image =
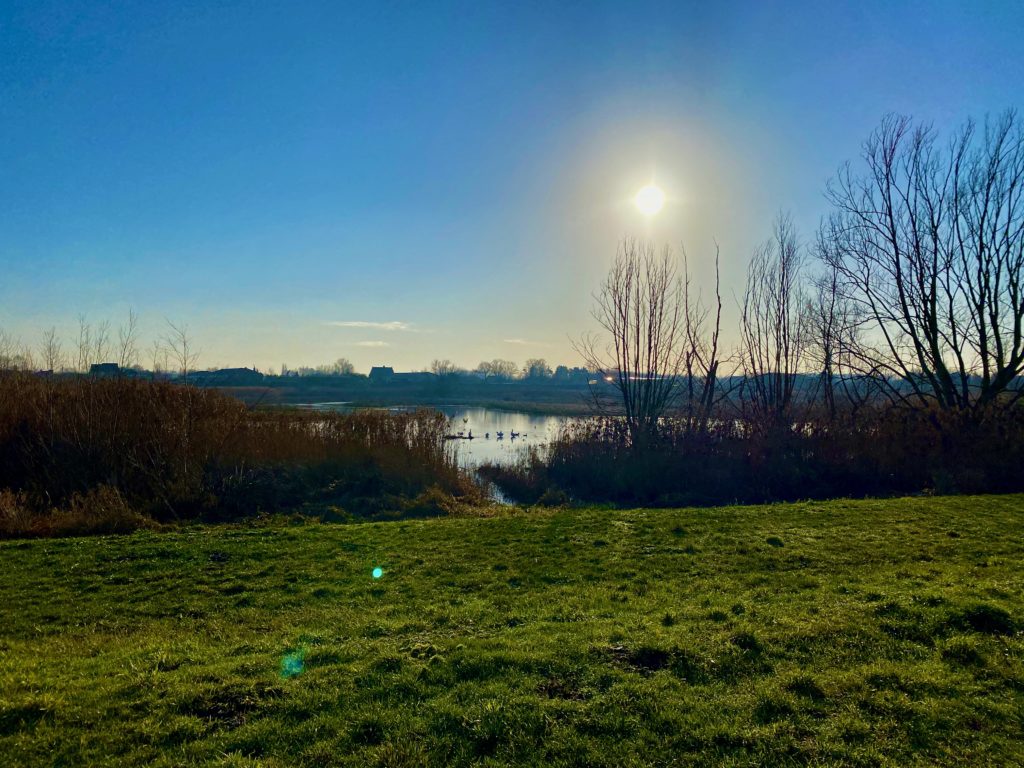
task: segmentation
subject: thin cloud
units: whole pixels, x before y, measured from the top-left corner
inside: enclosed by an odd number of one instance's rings
[[[504,343],[523,346],[539,346],[544,347],[549,345],[543,342],[533,341],[517,338],[513,338],[509,339],[503,339]]]
[[[391,346],[388,342],[377,340],[369,340],[365,341],[361,341],[355,342],[355,345],[361,347],[376,348],[387,347]]]
[[[413,324],[401,321],[378,322],[370,321],[333,321],[326,323],[326,325],[336,327],[367,329],[372,329],[391,332],[395,331],[410,332],[417,332],[417,329],[413,327]]]

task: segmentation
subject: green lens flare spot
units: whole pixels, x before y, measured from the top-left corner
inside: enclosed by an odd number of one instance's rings
[[[379,567],[375,567],[372,571],[372,577],[375,579],[380,579],[383,574],[383,569]]]
[[[304,658],[305,654],[302,650],[287,654],[281,659],[280,670],[281,677],[287,679],[295,677],[302,673],[304,669]]]

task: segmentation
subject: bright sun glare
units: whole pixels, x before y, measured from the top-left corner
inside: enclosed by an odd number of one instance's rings
[[[648,216],[652,216],[658,213],[663,207],[665,198],[663,191],[657,186],[653,184],[649,184],[638,191],[634,200],[636,206],[643,215]]]

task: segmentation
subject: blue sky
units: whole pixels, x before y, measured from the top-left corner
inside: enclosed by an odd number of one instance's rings
[[[968,117],[1024,106],[1024,6],[1017,2],[691,3],[55,3],[5,1],[0,11],[0,327],[34,345],[52,324],[70,340],[80,314],[117,325],[134,306],[149,337],[160,333],[165,318],[189,324],[207,365],[310,365],[345,356],[363,370],[379,363],[415,370],[442,356],[467,366],[495,357],[574,362],[567,337],[591,329],[590,298],[624,234],[686,246],[698,280],[707,280],[715,239],[720,243],[727,300],[740,291],[744,263],[780,209],[791,211],[808,242],[825,209],[824,183],[888,111],[908,113],[951,129]],[[652,177],[670,199],[659,216],[646,221],[628,201]]]

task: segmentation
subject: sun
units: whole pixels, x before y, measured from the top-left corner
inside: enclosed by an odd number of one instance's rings
[[[664,192],[657,186],[653,184],[649,184],[639,190],[634,198],[634,202],[639,211],[646,216],[653,216],[661,210],[664,204],[665,198]]]

